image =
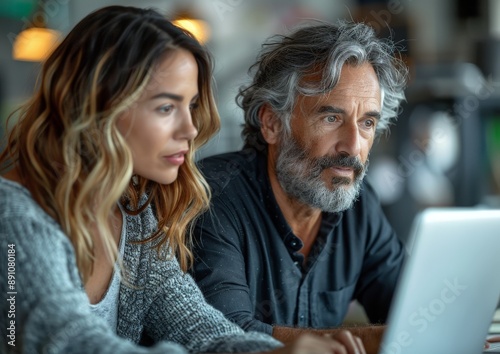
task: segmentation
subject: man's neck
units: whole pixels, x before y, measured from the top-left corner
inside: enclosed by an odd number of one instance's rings
[[[322,211],[305,204],[290,196],[284,191],[279,182],[276,175],[275,166],[273,159],[268,158],[268,173],[272,190],[276,200],[287,222],[295,235],[301,239],[304,244],[303,248],[300,251],[306,258],[318,233],[320,227]]]

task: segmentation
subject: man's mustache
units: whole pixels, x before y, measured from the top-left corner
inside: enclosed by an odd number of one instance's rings
[[[328,155],[317,158],[315,162],[320,169],[322,171],[328,168],[336,167],[343,168],[352,168],[355,174],[355,175],[359,175],[364,171],[365,167],[357,157],[351,156]]]

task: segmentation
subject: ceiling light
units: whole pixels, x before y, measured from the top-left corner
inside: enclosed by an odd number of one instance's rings
[[[13,57],[15,60],[28,61],[42,61],[46,59],[57,45],[60,39],[61,34],[57,31],[45,28],[37,27],[32,27],[24,30],[17,36],[13,45]]]

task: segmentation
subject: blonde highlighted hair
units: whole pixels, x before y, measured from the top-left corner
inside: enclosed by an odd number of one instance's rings
[[[178,258],[182,269],[186,272],[192,259],[190,248],[189,231],[193,221],[209,205],[209,188],[194,163],[194,152],[219,129],[219,119],[212,93],[212,61],[207,51],[188,33],[173,25],[154,10],[117,6],[111,6],[93,12],[76,25],[43,65],[36,92],[31,100],[19,110],[20,117],[9,136],[6,148],[0,156],[0,163],[6,168],[17,166],[22,181],[42,208],[58,222],[71,241],[75,249],[77,264],[84,281],[91,275],[94,258],[94,242],[91,233],[98,231],[109,257],[116,256],[116,246],[113,242],[109,221],[117,202],[127,203],[127,212],[137,214],[151,203],[158,219],[157,232],[147,238],[157,249],[159,254],[168,246]],[[192,114],[193,123],[198,131],[175,182],[164,186],[132,175],[133,164],[131,152],[116,126],[117,118],[137,100],[145,89],[158,62],[164,55],[179,49],[188,50],[194,57],[198,65],[199,106]],[[141,204],[140,199],[146,193],[149,199],[146,204]]]

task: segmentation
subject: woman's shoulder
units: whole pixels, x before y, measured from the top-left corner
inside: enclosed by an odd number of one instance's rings
[[[42,279],[46,282],[50,279],[55,281],[56,274],[60,277],[60,272],[68,270],[68,265],[72,264],[70,277],[75,284],[79,284],[79,276],[74,263],[73,249],[70,241],[56,221],[44,211],[40,205],[33,199],[29,191],[21,185],[10,180],[0,177],[0,217],[0,245],[9,244],[16,248],[16,253],[23,254],[22,260],[18,259],[19,267],[32,270],[28,274],[41,274],[36,278]],[[20,279],[24,277],[20,275]]]
[[[0,199],[3,203],[0,203],[0,224],[10,223],[14,224],[18,224],[22,223],[26,226],[31,223],[35,222],[39,226],[44,225],[50,228],[55,228],[60,230],[59,224],[43,210],[41,206],[34,200],[30,192],[23,186],[16,182],[0,177]]]
[[[0,199],[3,201],[0,204],[0,213],[5,216],[12,214],[16,215],[20,214],[25,215],[28,213],[35,213],[39,214],[42,213],[46,214],[36,201],[33,198],[28,189],[18,183],[2,177],[0,177]]]

